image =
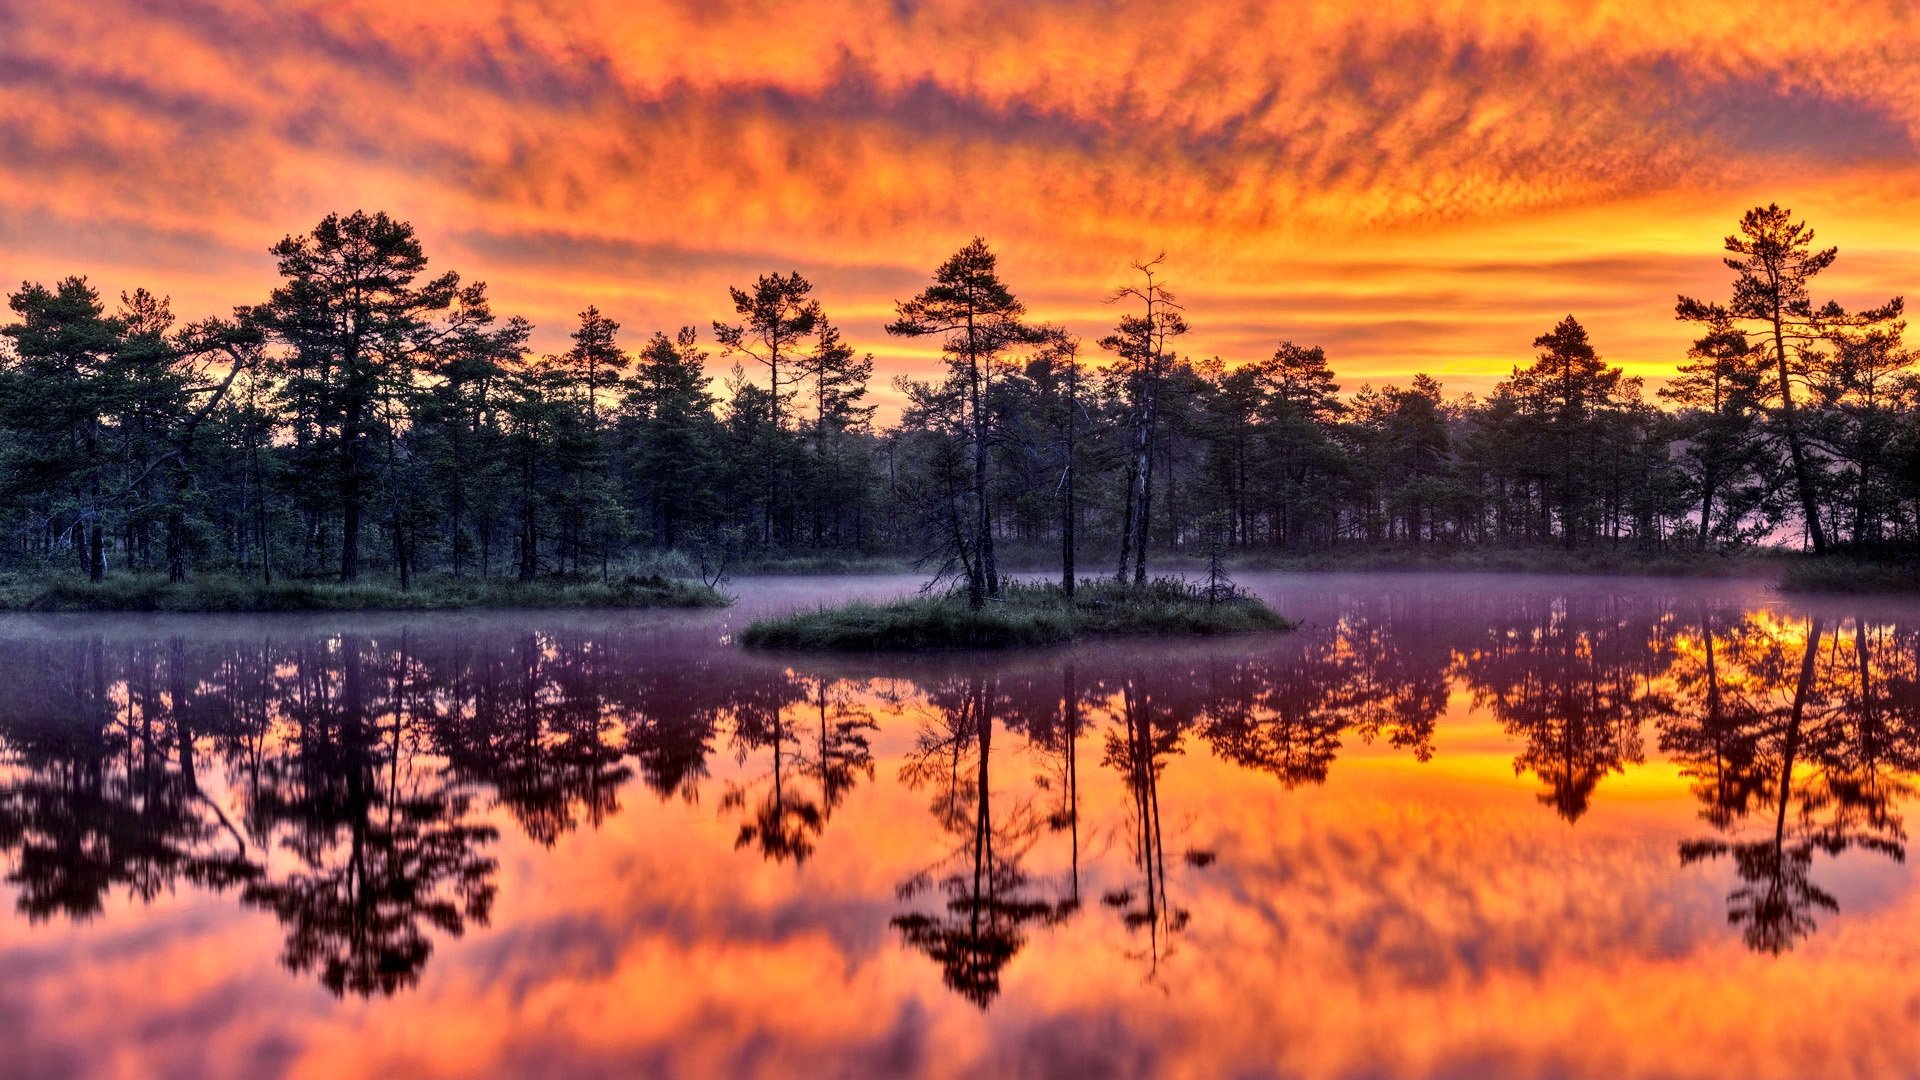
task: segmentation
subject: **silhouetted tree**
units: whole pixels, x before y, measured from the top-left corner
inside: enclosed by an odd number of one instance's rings
[[[1117,358],[1106,374],[1117,383],[1117,395],[1125,402],[1130,439],[1125,505],[1121,533],[1119,579],[1125,581],[1129,554],[1133,560],[1132,576],[1136,584],[1146,583],[1154,438],[1159,423],[1162,391],[1177,359],[1171,351],[1172,342],[1189,331],[1180,305],[1157,276],[1164,254],[1132,266],[1142,277],[1142,284],[1119,287],[1106,298],[1108,303],[1131,299],[1143,305],[1141,314],[1123,316],[1115,332],[1099,340],[1101,347],[1114,353]]]
[[[784,459],[787,406],[795,392],[791,387],[801,379],[803,357],[798,354],[801,342],[817,334],[824,319],[819,302],[811,298],[812,284],[797,273],[761,275],[751,290],[729,288],[733,305],[742,322],[733,324],[715,321],[712,327],[725,355],[743,353],[768,369],[768,443],[764,452],[763,542],[773,544],[781,483],[785,470]]]
[[[917,404],[930,409],[944,407],[959,418],[953,427],[966,438],[972,462],[972,530],[955,535],[962,542],[957,552],[967,573],[969,602],[978,609],[989,596],[999,596],[1000,582],[993,546],[993,520],[989,478],[990,446],[994,433],[988,409],[996,360],[1009,348],[1042,340],[1041,333],[1024,323],[1025,308],[998,277],[996,257],[978,237],[936,269],[933,283],[915,297],[896,303],[896,320],[887,326],[887,333],[908,337],[939,336],[949,363],[949,379],[941,392],[923,391]]]
[[[409,399],[416,389],[412,379],[426,352],[465,321],[489,317],[483,284],[463,285],[452,271],[416,285],[428,262],[410,224],[358,210],[349,216],[328,215],[308,234],[287,237],[272,248],[283,281],[260,312],[261,323],[286,349],[277,359],[292,433],[305,469],[330,485],[340,531],[339,578],[350,582],[359,576],[362,517],[379,478],[376,455],[386,426],[398,419],[381,411],[382,402]],[[317,531],[323,505],[312,506],[310,532]],[[436,323],[434,318],[451,310],[453,318]]]
[[[1774,428],[1785,443],[1807,533],[1816,554],[1826,554],[1829,534],[1819,512],[1820,467],[1809,445],[1796,388],[1805,394],[1807,381],[1821,361],[1821,344],[1835,329],[1867,327],[1899,317],[1903,306],[1900,297],[1864,312],[1849,314],[1832,301],[1816,307],[1808,290],[1811,279],[1833,266],[1838,248],[1813,249],[1814,231],[1775,203],[1749,210],[1742,218],[1738,233],[1727,237],[1723,245],[1732,257],[1722,260],[1736,274],[1731,302],[1723,306],[1681,296],[1675,309],[1678,318],[1712,327],[1750,327],[1760,338],[1770,366],[1767,403]]]

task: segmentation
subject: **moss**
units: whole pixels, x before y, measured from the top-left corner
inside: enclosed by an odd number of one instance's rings
[[[206,576],[175,584],[154,575],[115,575],[97,583],[75,578],[19,577],[0,579],[0,609],[43,611],[117,611],[240,612],[370,610],[436,610],[470,608],[689,608],[725,606],[727,598],[702,584],[649,575],[630,576],[606,583],[579,580],[423,579],[406,591],[386,582],[343,583],[311,580],[283,580],[268,584],[227,576]]]
[[[743,630],[739,640],[750,647],[806,648],[851,651],[903,651],[964,648],[985,649],[1058,644],[1085,638],[1133,635],[1209,635],[1292,629],[1291,624],[1258,599],[1241,592],[1209,601],[1203,590],[1175,579],[1161,579],[1144,586],[1087,581],[1070,601],[1057,585],[1009,584],[1000,599],[973,610],[962,593],[915,597],[882,604],[861,602],[758,620]]]

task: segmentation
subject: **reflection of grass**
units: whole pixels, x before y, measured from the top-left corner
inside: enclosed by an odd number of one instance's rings
[[[0,609],[52,611],[266,612],[270,611],[415,610],[474,608],[688,608],[725,606],[727,599],[706,585],[652,575],[630,576],[603,583],[596,581],[425,578],[404,592],[388,582],[341,583],[298,579],[265,584],[229,576],[201,576],[176,585],[159,576],[113,575],[96,584],[79,578],[21,576],[0,580]]]
[[[964,594],[909,598],[883,604],[861,602],[758,620],[743,630],[740,641],[748,646],[816,648],[855,651],[905,651],[948,648],[995,648],[1056,644],[1083,638],[1134,635],[1208,635],[1291,629],[1293,625],[1255,597],[1237,593],[1210,601],[1203,590],[1174,579],[1161,579],[1144,586],[1086,581],[1070,602],[1056,585],[1006,584],[1002,598],[977,611],[969,608]]]
[[[1920,592],[1920,564],[1864,562],[1830,557],[1822,559],[1804,559],[1789,565],[1782,575],[1779,585],[1781,590],[1791,592],[1896,593]]]

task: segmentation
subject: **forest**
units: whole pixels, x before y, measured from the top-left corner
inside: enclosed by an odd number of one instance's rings
[[[102,579],[110,574],[392,581],[403,590],[422,577],[601,580],[633,560],[673,552],[717,577],[727,566],[795,557],[911,556],[979,598],[1000,593],[1001,559],[1146,582],[1151,561],[1171,556],[1399,549],[1519,548],[1689,553],[1781,546],[1860,558],[1907,559],[1920,543],[1920,389],[1898,299],[1851,312],[1813,291],[1838,255],[1786,209],[1753,208],[1724,243],[1730,286],[1722,298],[1678,297],[1674,313],[1699,335],[1657,392],[1610,364],[1575,314],[1543,327],[1526,358],[1486,396],[1449,395],[1435,378],[1343,389],[1322,347],[1282,340],[1267,357],[1198,357],[1182,351],[1190,326],[1160,257],[1135,264],[1111,293],[1112,332],[1087,342],[1029,312],[979,238],[936,267],[922,292],[899,300],[887,334],[939,342],[945,369],[894,383],[903,404],[897,423],[876,423],[871,358],[846,338],[799,273],[770,273],[718,297],[712,326],[634,333],[589,305],[562,353],[535,355],[529,321],[495,311],[484,284],[433,271],[414,228],[381,212],[334,215],[270,248],[281,282],[263,300],[187,324],[145,289],[105,298],[84,276],[19,286],[0,336],[0,568]]]

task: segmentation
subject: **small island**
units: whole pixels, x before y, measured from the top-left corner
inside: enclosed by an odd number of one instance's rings
[[[919,595],[884,603],[859,602],[756,620],[739,635],[741,644],[756,648],[802,648],[866,652],[941,649],[987,649],[1062,644],[1084,639],[1138,635],[1212,635],[1291,630],[1295,625],[1249,592],[1216,583],[1191,584],[1176,578],[1161,578],[1142,584],[1085,580],[1070,594],[1058,584],[1004,583],[998,594],[975,607],[964,588],[941,595]]]

